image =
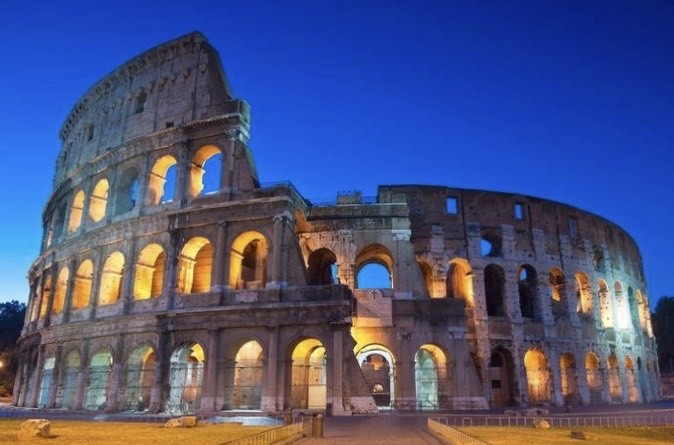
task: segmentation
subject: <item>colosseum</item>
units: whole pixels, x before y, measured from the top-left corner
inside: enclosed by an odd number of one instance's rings
[[[62,127],[53,190],[44,208],[41,252],[29,271],[30,294],[13,402],[15,406],[117,412],[207,413],[244,410],[274,413],[291,410],[323,410],[332,416],[393,410],[469,410],[511,406],[636,403],[659,400],[662,396],[639,247],[625,231],[606,219],[565,204],[523,195],[425,185],[380,185],[375,199],[353,192],[338,194],[331,204],[312,203],[288,182],[261,187],[249,146],[249,104],[233,96],[216,51],[200,33],[191,33],[140,54],[99,81],[76,103]]]

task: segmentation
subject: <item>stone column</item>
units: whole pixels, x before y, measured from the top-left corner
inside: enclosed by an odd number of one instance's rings
[[[394,374],[394,394],[391,395],[397,409],[406,410],[414,409],[416,404],[415,389],[414,366],[415,352],[412,348],[413,332],[399,331],[397,335],[399,336],[401,349],[398,357],[395,358],[396,362],[392,364],[393,368],[391,370]]]
[[[62,322],[65,323],[69,322],[72,303],[72,296],[74,288],[74,285],[77,273],[76,266],[76,259],[69,259],[68,264],[69,274],[66,287],[66,292],[63,310]]]
[[[187,191],[188,184],[191,167],[191,160],[188,155],[189,145],[186,141],[181,144],[181,151],[177,161],[176,187],[174,195],[174,199],[179,202],[179,207],[182,207],[186,203],[188,194]]]
[[[149,408],[150,412],[155,413],[160,412],[162,408],[164,381],[165,375],[168,375],[169,362],[170,358],[167,357],[168,341],[168,332],[160,332],[158,338],[156,356],[154,367],[154,378],[151,389]]]
[[[39,400],[41,385],[41,378],[44,365],[44,352],[45,346],[40,344],[37,349],[38,352],[36,366],[34,370],[32,382],[31,386],[33,390],[31,394],[31,399],[28,406],[31,407],[37,407]]]
[[[344,358],[343,349],[344,328],[342,324],[337,326],[331,326],[332,330],[332,350],[330,355],[329,366],[328,370],[331,384],[328,390],[328,402],[332,405],[332,414],[344,414],[343,391]]]
[[[138,215],[141,216],[145,214],[145,210],[147,205],[147,192],[150,179],[151,175],[150,164],[150,156],[145,156],[142,169],[140,170],[138,178],[138,187],[136,203],[136,207],[138,207]]]
[[[268,412],[276,412],[283,407],[283,390],[279,392],[279,388],[283,389],[283,383],[279,384],[279,377],[278,368],[280,364],[278,353],[278,341],[280,333],[278,327],[271,327],[267,329],[268,335],[267,348],[268,354],[265,363],[266,368],[261,405],[262,410]]]
[[[118,400],[120,397],[120,385],[122,366],[122,359],[124,351],[124,339],[123,335],[118,335],[115,350],[115,356],[113,359],[113,363],[111,371],[110,380],[106,395],[106,412],[115,412],[118,408]]]
[[[205,373],[202,390],[200,411],[212,412],[217,409],[215,405],[217,386],[217,377],[218,371],[217,367],[220,336],[220,331],[216,329],[214,330],[209,330],[209,334],[208,355],[206,356]]]
[[[577,359],[577,354],[576,357],[576,371],[577,385],[581,402],[583,405],[587,405],[591,402],[590,391],[587,381],[587,371],[585,367],[585,355],[582,356],[580,363]]]
[[[52,385],[49,390],[49,394],[48,399],[46,406],[48,408],[53,408],[55,407],[57,392],[58,388],[62,385],[60,383],[63,366],[62,360],[63,346],[60,344],[56,346],[55,357],[55,363],[53,371],[53,376]]]
[[[175,230],[170,231],[170,241],[166,256],[164,276],[164,289],[169,302],[168,308],[172,308],[174,307],[176,292],[177,292],[176,288],[179,260],[178,247],[179,239],[179,233]]]
[[[554,405],[559,406],[564,406],[564,400],[561,389],[561,379],[560,358],[559,354],[555,351],[549,351],[548,362],[548,367],[550,371],[552,382],[551,401]]]
[[[83,339],[81,358],[77,380],[77,385],[74,402],[75,410],[83,410],[85,398],[86,397],[88,377],[89,377],[90,344],[88,339]]]
[[[136,240],[132,233],[128,232],[125,236],[127,240],[125,261],[123,267],[120,297],[122,306],[122,314],[128,314],[129,312],[133,301],[134,285],[134,275],[136,259]]]
[[[95,320],[99,302],[100,294],[100,284],[102,280],[104,265],[103,250],[99,248],[96,257],[92,279],[89,305],[90,307],[89,320]]]
[[[286,250],[284,232],[285,232],[286,220],[290,217],[286,212],[273,216],[274,227],[273,231],[272,254],[271,281],[267,287],[278,288],[287,286],[287,282],[284,281],[284,272],[286,259],[284,254]]]
[[[228,278],[227,274],[228,270],[228,265],[227,230],[227,221],[219,221],[214,255],[214,267],[213,282],[211,288],[211,292],[221,292],[228,289]]]

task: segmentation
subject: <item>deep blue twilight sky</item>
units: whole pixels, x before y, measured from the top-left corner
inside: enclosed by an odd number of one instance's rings
[[[357,190],[375,196],[377,183],[423,183],[516,192],[561,201],[609,218],[631,233],[642,249],[652,309],[658,296],[674,294],[674,4],[670,0],[542,1],[387,0],[375,1],[128,1],[103,2],[3,0],[0,18],[0,187],[4,204],[0,224],[0,301],[28,299],[27,270],[37,256],[41,233],[41,211],[48,197],[59,145],[58,130],[73,105],[92,84],[139,52],[194,30],[200,30],[219,51],[235,95],[248,101],[252,108],[252,144],[261,181],[291,180],[309,200],[332,200],[338,191]]]

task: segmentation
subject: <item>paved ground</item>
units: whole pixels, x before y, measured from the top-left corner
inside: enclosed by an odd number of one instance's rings
[[[308,438],[300,442],[301,445],[356,445],[360,444],[373,445],[444,445],[426,430],[426,416],[418,416],[387,414],[377,416],[369,417],[327,417],[324,427],[324,438]]]

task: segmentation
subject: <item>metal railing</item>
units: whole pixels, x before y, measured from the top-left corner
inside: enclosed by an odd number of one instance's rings
[[[433,417],[428,419],[440,424],[455,427],[489,426],[500,427],[533,427],[535,420],[545,420],[553,427],[563,428],[592,427],[606,428],[660,426],[674,426],[674,414],[654,414],[652,415],[639,415],[605,416],[591,415],[580,417],[553,416],[520,417],[498,416],[461,416]]]
[[[240,438],[225,442],[220,445],[269,445],[288,438],[292,436],[302,434],[304,430],[304,425],[302,421],[300,421],[288,425],[275,428],[256,434]]]

